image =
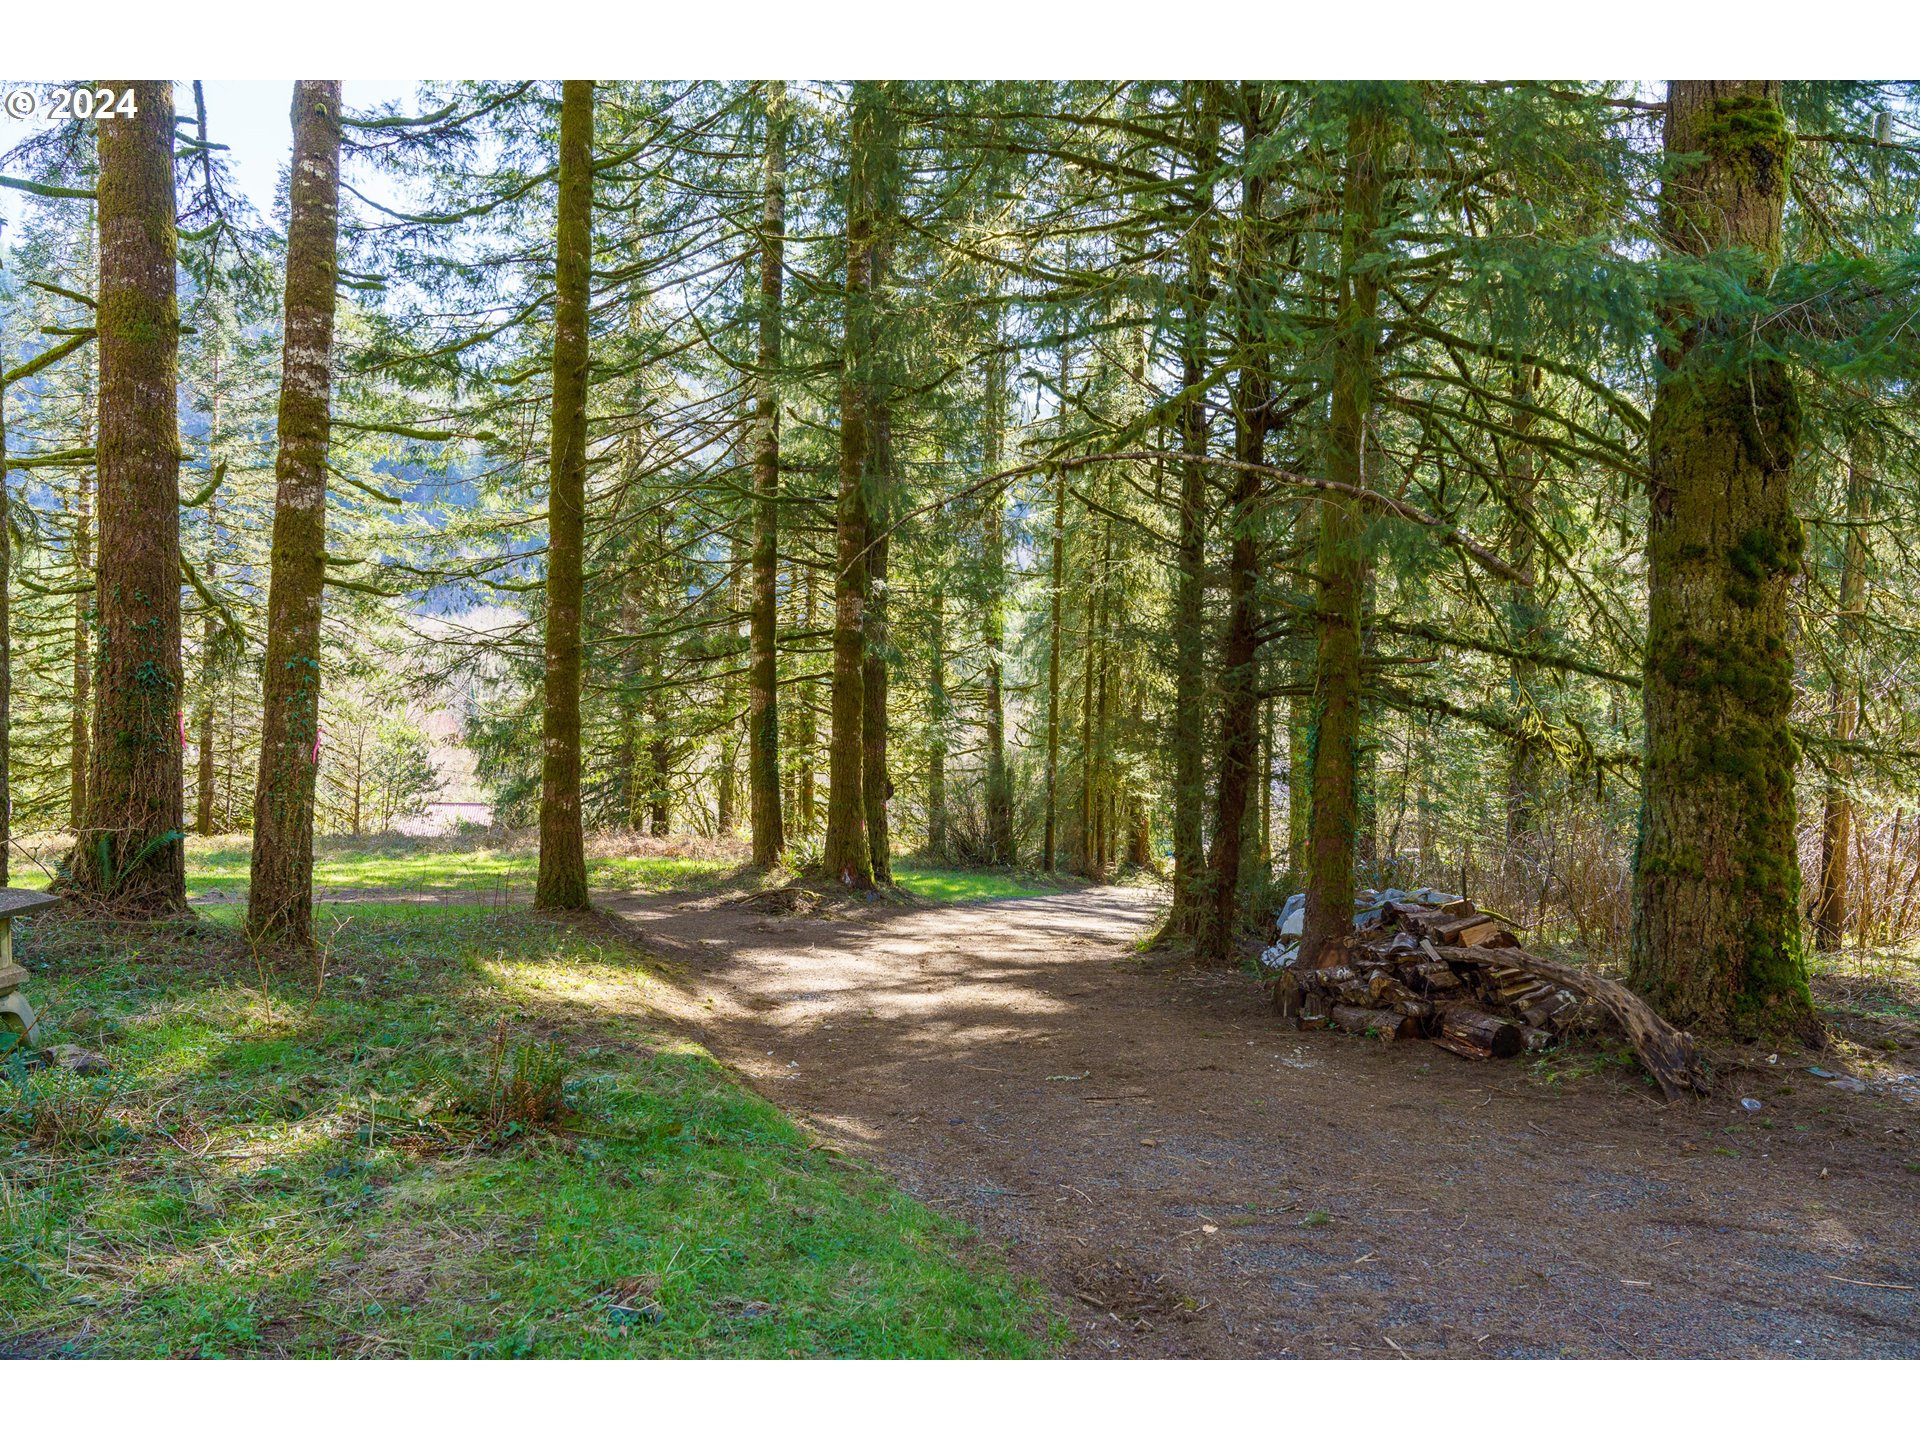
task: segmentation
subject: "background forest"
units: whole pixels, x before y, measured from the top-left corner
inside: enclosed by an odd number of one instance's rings
[[[1695,328],[1792,389],[1789,513],[1730,564],[1783,591],[1792,756],[1728,761],[1727,785],[1768,788],[1738,765],[1792,769],[1765,803],[1793,823],[1793,922],[1822,944],[1903,945],[1920,930],[1919,736],[1902,696],[1915,662],[1913,359],[1920,94],[1911,83],[1787,83],[1677,143],[1659,86],[1566,83],[600,83],[422,84],[413,107],[339,115],[338,253],[324,446],[324,594],[316,726],[281,743],[317,771],[312,823],[325,833],[379,831],[440,792],[423,718],[451,704],[500,823],[555,834],[553,736],[577,725],[577,829],[751,837],[755,858],[862,884],[899,853],[1101,877],[1136,868],[1173,879],[1168,937],[1214,957],[1343,846],[1358,884],[1446,884],[1604,957],[1626,954],[1644,797],[1649,649],[1650,417]],[[261,761],[283,334],[289,194],[262,216],[233,187],[201,88],[180,84],[170,136],[178,230],[182,828],[243,832],[272,786]],[[4,158],[25,214],[4,242],[12,834],[84,833],[99,692],[96,124],[42,128]],[[1774,232],[1757,246],[1676,243],[1675,180],[1702,151],[1751,188],[1781,176]],[[1746,704],[1773,682],[1722,656],[1719,684]],[[579,686],[577,718],[552,710],[555,674]]]

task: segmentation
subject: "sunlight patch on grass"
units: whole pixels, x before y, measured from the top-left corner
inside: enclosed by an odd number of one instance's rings
[[[1060,893],[1066,886],[1041,875],[1012,871],[939,867],[908,861],[896,861],[892,866],[895,883],[911,893],[927,899],[950,902],[1027,897]]]
[[[491,848],[478,838],[470,843],[388,836],[365,840],[321,836],[316,842],[314,885],[321,899],[329,891],[473,894],[497,905],[525,905],[531,901],[538,865],[537,852],[523,847]],[[588,858],[588,882],[594,888],[648,892],[713,886],[740,870],[738,859],[690,855],[595,855]],[[250,848],[232,837],[190,837],[187,843],[188,897],[205,904],[233,903],[243,898],[249,883]]]
[[[36,924],[22,942],[53,1042],[73,1041],[106,1055],[114,1070],[96,1079],[42,1071],[0,1083],[0,1334],[69,1353],[128,1356],[546,1356],[1029,1355],[1047,1352],[1060,1336],[1031,1291],[994,1259],[968,1253],[965,1232],[866,1167],[819,1147],[768,1103],[743,1089],[694,1042],[662,1031],[640,998],[647,957],[608,929],[483,907],[354,907],[319,994],[297,965],[261,984],[227,914],[200,928]],[[446,1127],[447,1099],[486,1081],[489,1038],[504,1020],[509,1036],[559,1045],[566,1058],[566,1124],[489,1143]]]

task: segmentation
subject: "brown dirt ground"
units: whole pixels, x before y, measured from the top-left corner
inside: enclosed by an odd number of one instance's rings
[[[1726,1072],[1712,1098],[1664,1106],[1638,1071],[1617,1063],[1550,1083],[1521,1063],[1472,1064],[1420,1043],[1398,1045],[1282,1027],[1250,978],[1152,964],[1131,946],[1159,905],[1153,892],[1108,888],[1040,898],[804,916],[702,897],[604,897],[671,966],[672,1008],[761,1092],[842,1149],[874,1159],[912,1192],[1006,1245],[1011,1265],[1038,1278],[1072,1324],[1071,1353],[1094,1356],[1920,1356],[1920,1117],[1901,1099],[1843,1093],[1804,1073],[1804,1054]]]

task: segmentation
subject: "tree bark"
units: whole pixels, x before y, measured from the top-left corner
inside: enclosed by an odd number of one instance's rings
[[[739,706],[739,678],[729,673],[720,681],[720,708],[724,718],[715,738],[716,757],[715,836],[731,838],[737,829],[739,738],[731,721]],[[745,638],[749,655],[748,687],[751,691],[751,541],[738,526],[729,537],[729,580],[725,588],[715,588],[714,599],[724,601],[725,612],[722,622],[734,643]],[[748,634],[740,635],[736,616],[748,614]],[[750,752],[752,737],[749,723],[746,736]],[[749,811],[751,807],[751,780],[749,776]]]
[[[930,611],[928,710],[929,708],[927,854],[933,859],[945,858],[948,847],[948,812],[946,788],[946,769],[950,707],[946,677],[946,597],[943,588],[936,584],[931,596]]]
[[[196,831],[208,837],[215,833],[215,696],[218,680],[217,649],[219,641],[218,618],[210,612],[203,619],[201,643],[200,692],[196,722],[197,765],[196,770]],[[210,538],[203,568],[203,577],[210,588],[215,578],[215,542]],[[207,508],[210,537],[217,528],[217,505],[211,500]]]
[[[589,328],[592,247],[593,81],[564,81],[560,123],[551,437],[549,482],[542,783],[536,909],[563,910],[589,909],[580,790],[580,720]]]
[[[890,861],[891,842],[888,807],[893,789],[888,771],[889,594],[888,578],[890,506],[893,464],[889,409],[883,401],[873,405],[873,469],[877,476],[868,513],[870,539],[867,546],[869,595],[863,662],[862,788],[873,877],[878,885],[892,884]]]
[[[214,711],[217,676],[218,618],[209,606],[202,620],[199,689],[195,727],[197,750],[196,781],[196,831],[204,837],[214,834],[215,748]],[[217,487],[223,392],[221,345],[210,345],[211,384],[209,388],[208,469]],[[208,542],[201,575],[210,589],[215,581],[218,528],[218,494],[209,497],[207,512]],[[203,87],[197,80],[194,85],[197,136],[204,146],[208,139]],[[211,150],[201,151],[203,175],[211,180]]]
[[[320,752],[321,629],[325,576],[326,468],[330,423],[331,366],[335,305],[341,82],[301,81],[295,85],[282,377],[266,657],[264,666],[262,746],[255,800],[247,929],[253,939],[311,945],[314,799]]]
[[[1534,418],[1525,405],[1532,400],[1536,377],[1531,365],[1516,366],[1511,386],[1518,405],[1511,415],[1511,427],[1516,433],[1506,467],[1512,541],[1508,548],[1508,564],[1523,578],[1509,586],[1511,645],[1522,653],[1542,647],[1546,622],[1537,587],[1535,538],[1531,525],[1537,509],[1538,465],[1534,448],[1524,440]],[[1514,660],[1509,673],[1510,711],[1520,727],[1508,747],[1506,836],[1509,852],[1522,859],[1533,854],[1539,823],[1539,805],[1546,746],[1538,727],[1538,705],[1532,694],[1537,668],[1525,660]]]
[[[1869,437],[1862,431],[1851,440],[1846,512],[1848,523],[1842,567],[1836,637],[1842,658],[1831,731],[1836,742],[1851,743],[1858,728],[1862,690],[1851,653],[1864,601],[1867,553],[1865,529],[1871,517],[1873,474]],[[1849,893],[1849,854],[1854,811],[1847,785],[1851,763],[1843,751],[1836,755],[1825,796],[1820,881],[1812,923],[1817,949],[1829,953],[1842,949],[1848,917]]]
[[[1330,493],[1320,495],[1316,593],[1314,689],[1309,737],[1311,789],[1307,844],[1307,897],[1300,956],[1308,965],[1325,942],[1351,931],[1363,690],[1361,614],[1367,566],[1367,517],[1346,497]],[[1375,381],[1379,281],[1367,263],[1377,251],[1388,135],[1386,111],[1376,103],[1365,99],[1349,118],[1342,202],[1339,307],[1334,324],[1331,410],[1327,449],[1328,479],[1357,486],[1364,484],[1365,433]]]
[[[656,838],[670,835],[672,815],[670,780],[672,757],[668,732],[668,719],[661,709],[658,697],[661,693],[656,676],[652,691],[655,697],[649,712],[649,738],[647,749],[648,785],[647,789],[648,833]]]
[[[98,441],[100,551],[96,603],[102,647],[84,816],[61,888],[72,896],[129,916],[185,915],[182,759],[178,509],[176,233],[172,165],[174,118],[171,81],[99,82],[117,91],[133,90],[137,114],[99,120],[97,205],[100,240],[98,303],[100,402]]]
[[[781,808],[777,666],[777,597],[780,463],[779,406],[785,215],[785,82],[768,82],[763,109],[766,130],[760,246],[759,305],[757,316],[756,437],[753,477],[755,499],[750,632],[749,769],[750,815],[754,864],[764,867],[776,865],[786,846]]]
[[[76,592],[73,604],[73,645],[70,768],[69,816],[71,829],[77,836],[86,824],[88,781],[91,768],[91,742],[92,636],[98,592],[97,582],[92,589]],[[96,579],[92,556],[88,471],[84,467],[79,471],[76,489],[76,509],[72,551],[76,585]]]
[[[1799,868],[1795,843],[1794,745],[1789,726],[1793,672],[1786,617],[1789,583],[1800,567],[1804,536],[1791,508],[1790,481],[1801,427],[1797,395],[1783,360],[1741,352],[1743,319],[1679,309],[1670,315],[1650,428],[1649,621],[1644,670],[1645,745],[1630,974],[1633,985],[1673,1022],[1709,1033],[1768,1033],[1798,1029],[1811,1015],[1798,913]],[[1663,239],[1678,254],[1723,260],[1748,286],[1763,286],[1780,258],[1783,207],[1793,144],[1776,81],[1673,81],[1669,85],[1664,138],[1669,167],[1660,192]]]
[[[1079,821],[1079,873],[1090,879],[1099,879],[1099,855],[1095,840],[1095,793],[1094,700],[1095,690],[1097,593],[1101,582],[1097,559],[1089,547],[1083,596],[1081,763]]]
[[[989,864],[1010,865],[1014,863],[1011,780],[1006,757],[1003,679],[1007,575],[1005,547],[1005,493],[997,485],[981,496],[983,571],[982,641],[985,654],[985,797]],[[985,369],[983,462],[989,476],[1003,468],[1005,420],[1005,362],[999,348],[999,326],[996,318],[994,348]]]
[[[1221,742],[1216,812],[1208,891],[1196,935],[1196,957],[1224,960],[1231,953],[1245,844],[1249,794],[1259,762],[1258,633],[1260,627],[1258,517],[1262,507],[1262,479],[1256,470],[1235,471],[1230,506],[1231,546],[1227,576],[1228,612],[1221,667]],[[1265,329],[1263,273],[1266,252],[1262,237],[1266,181],[1249,170],[1243,178],[1235,279],[1237,374],[1234,398],[1235,456],[1252,467],[1265,464],[1270,362]],[[1242,128],[1248,152],[1259,143],[1262,103],[1257,85],[1243,85]]]
[[[1057,827],[1060,724],[1060,696],[1065,535],[1066,477],[1063,469],[1054,476],[1054,510],[1052,540],[1050,606],[1050,633],[1048,663],[1048,717],[1042,870],[1050,875],[1056,870],[1058,842]],[[1064,421],[1064,378],[1065,362],[1063,355],[1062,401]]]
[[[795,799],[793,810],[795,827],[799,834],[810,840],[816,832],[819,819],[817,800],[818,689],[815,681],[809,679],[801,683],[798,695],[798,714],[794,737]],[[802,564],[800,582],[803,597],[802,628],[809,633],[816,632],[819,623],[817,577],[813,564]]]
[[[1098,674],[1097,698],[1095,704],[1094,864],[1093,875],[1097,879],[1106,877],[1112,857],[1114,800],[1111,723],[1112,662],[1112,610],[1115,588],[1113,570],[1113,521],[1108,517],[1103,523],[1103,533],[1096,647]]]
[[[837,552],[828,813],[821,864],[828,875],[850,887],[871,888],[874,879],[864,791],[865,630],[869,588],[867,545],[871,534],[870,505],[874,484],[872,413],[878,381],[876,356],[875,253],[879,243],[884,99],[876,82],[855,82],[851,99],[847,204],[847,257],[838,498],[836,510]]]
[[[1205,656],[1204,610],[1207,503],[1206,466],[1192,462],[1181,467],[1174,616],[1174,709],[1171,738],[1174,776],[1173,854],[1174,862],[1172,909],[1165,929],[1175,934],[1194,934],[1204,909],[1205,863],[1202,828],[1206,793],[1204,768]],[[1208,444],[1206,401],[1202,388],[1207,373],[1209,312],[1214,295],[1211,243],[1220,122],[1214,85],[1198,81],[1194,165],[1185,238],[1187,261],[1181,355],[1183,401],[1178,418],[1182,451],[1204,457]]]

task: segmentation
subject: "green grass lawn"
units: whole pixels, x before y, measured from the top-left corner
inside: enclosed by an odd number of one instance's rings
[[[412,892],[479,892],[511,902],[530,900],[537,871],[537,852],[522,847],[491,847],[477,839],[463,846],[458,841],[389,837],[358,840],[322,836],[316,843],[314,882],[316,890],[388,890]],[[742,870],[739,860],[668,855],[590,857],[588,865],[589,884],[602,889],[669,889],[706,887],[724,882]],[[187,865],[189,898],[229,898],[245,894],[249,877],[250,847],[244,838],[216,837],[206,840],[195,837],[188,841]]]
[[[119,1356],[1023,1356],[1048,1352],[1059,1334],[1032,1291],[961,1230],[866,1167],[825,1150],[652,1016],[646,956],[612,929],[478,904],[323,904],[317,929],[330,938],[324,976],[308,961],[262,976],[239,941],[237,904],[205,906],[198,926],[114,927],[41,919],[21,925],[19,946],[52,1043],[77,1042],[111,1061],[105,1076],[18,1070],[0,1088],[0,1350]],[[538,1109],[527,1095],[567,1107],[551,1126],[512,1120]]]
[[[366,892],[366,904],[380,891],[463,899],[476,903],[515,905],[529,903],[537,872],[537,852],[522,845],[489,846],[481,836],[468,840],[385,836],[360,839],[322,835],[316,842],[314,881],[316,892]],[[743,859],[726,855],[590,855],[588,862],[589,884],[597,890],[653,891],[713,888],[752,878]],[[901,888],[928,900],[952,902],[1056,894],[1072,884],[1029,872],[933,866],[913,858],[894,861],[894,878]],[[245,836],[192,837],[187,840],[188,897],[200,908],[218,908],[244,898],[249,882],[250,846]],[[23,865],[13,884],[43,890],[49,878],[38,866]]]
[[[1014,898],[1058,893],[1070,887],[1041,875],[1017,871],[935,867],[911,860],[895,860],[892,867],[895,882],[903,889],[922,898],[948,902],[962,902],[989,899]]]

